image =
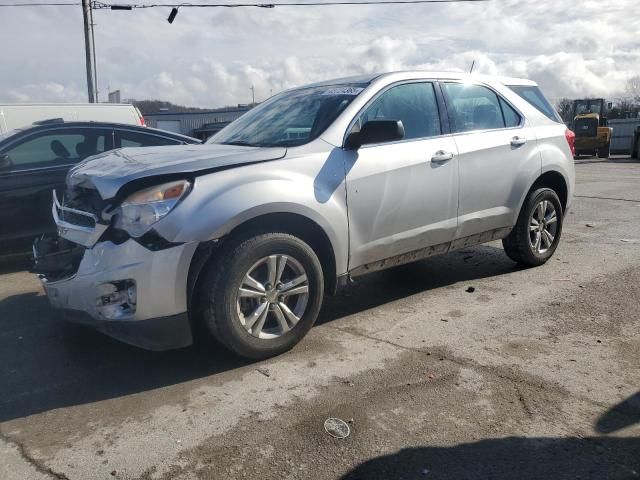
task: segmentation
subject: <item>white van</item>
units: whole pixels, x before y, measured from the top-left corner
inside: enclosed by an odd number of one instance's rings
[[[68,103],[64,104],[0,104],[0,134],[18,128],[28,126],[37,121],[55,118],[61,118],[67,121],[96,121],[138,125],[145,125],[145,121],[137,107],[130,104],[99,104],[81,103],[75,104]]]

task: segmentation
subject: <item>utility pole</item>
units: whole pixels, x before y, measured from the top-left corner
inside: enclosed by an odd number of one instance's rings
[[[93,22],[91,0],[82,0],[82,4],[84,25],[85,52],[86,62],[86,67],[88,94],[88,99],[89,103],[97,103],[97,80],[95,54]]]
[[[253,85],[250,88],[250,89],[252,92],[252,106],[255,106],[255,89]]]

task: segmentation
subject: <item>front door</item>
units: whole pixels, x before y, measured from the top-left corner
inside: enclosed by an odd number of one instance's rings
[[[437,98],[433,84],[429,82],[412,82],[393,86],[384,91],[369,104],[359,116],[355,128],[371,120],[401,120],[405,129],[405,139],[384,144],[364,145],[356,151],[345,151],[347,195],[350,238],[350,270],[431,246],[445,244],[453,239],[457,224],[458,180],[456,147],[452,137],[442,132]]]

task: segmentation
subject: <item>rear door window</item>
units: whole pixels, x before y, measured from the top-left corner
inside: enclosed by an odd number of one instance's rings
[[[532,105],[539,111],[552,121],[560,123],[564,123],[561,118],[554,108],[545,97],[540,89],[536,86],[507,86],[509,88]]]
[[[500,104],[504,118],[506,127],[516,127],[520,125],[521,121],[521,117],[506,101],[499,97]]]
[[[108,149],[110,132],[105,130],[97,129],[70,128],[41,132],[29,136],[15,144],[8,147],[2,154],[7,155],[11,163],[11,170],[16,171],[34,168],[51,167],[73,164],[90,156],[103,152]]]

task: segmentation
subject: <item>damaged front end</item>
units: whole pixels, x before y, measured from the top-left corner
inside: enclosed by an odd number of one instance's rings
[[[159,350],[184,347],[192,343],[191,328],[187,311],[186,286],[190,262],[198,242],[176,244],[149,240],[154,232],[135,238],[114,226],[112,201],[104,201],[97,190],[78,185],[69,186],[61,199],[54,190],[52,213],[58,229],[58,235],[45,235],[36,240],[33,247],[34,261],[32,272],[38,274],[52,306],[62,311],[65,320],[91,325],[98,330],[127,343],[148,349]]]
[[[92,247],[106,231],[110,223],[110,217],[106,220],[101,218],[104,211],[108,206],[100,197],[97,191],[80,187],[67,190],[68,195],[61,205],[56,190],[53,191],[52,215],[57,226],[59,236],[74,243],[87,247]]]
[[[84,247],[59,237],[54,234],[46,234],[41,237],[36,239],[33,246],[33,264],[31,271],[50,281],[55,281],[70,277],[76,274],[85,251]]]

